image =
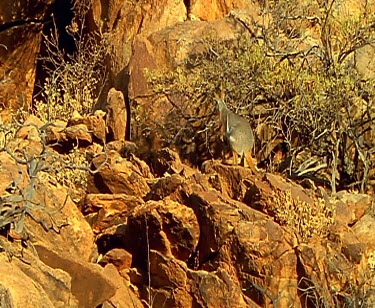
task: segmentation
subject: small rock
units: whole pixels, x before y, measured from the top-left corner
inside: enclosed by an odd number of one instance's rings
[[[16,136],[18,138],[31,140],[36,141],[41,141],[40,135],[38,129],[42,127],[43,123],[40,119],[33,115],[29,115],[27,119],[24,122],[22,127],[17,131]]]
[[[103,266],[107,264],[112,264],[116,267],[118,271],[121,271],[125,269],[130,269],[132,262],[132,255],[124,249],[118,248],[114,248],[107,252],[101,259],[98,263]]]
[[[97,110],[94,114],[95,115],[90,115],[85,117],[81,117],[71,118],[68,122],[67,127],[70,127],[80,125],[85,125],[90,134],[91,134],[101,142],[101,143],[106,140],[105,126],[105,122],[104,119],[105,113],[102,111]]]
[[[362,243],[364,243],[369,244],[371,248],[375,242],[375,218],[369,214],[365,214],[352,228],[352,229],[354,233]]]
[[[145,198],[146,201],[151,200],[161,200],[166,197],[169,196],[175,192],[184,182],[184,178],[178,174],[172,174],[174,175],[164,177],[159,179],[152,185],[151,190],[147,196]]]
[[[78,142],[79,145],[82,146],[88,145],[92,143],[92,139],[91,135],[88,130],[87,126],[83,124],[79,124],[72,126],[68,127],[64,130],[65,138],[67,142]]]

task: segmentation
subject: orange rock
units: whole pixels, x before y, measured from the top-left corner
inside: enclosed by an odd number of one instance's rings
[[[145,203],[144,207],[135,210],[133,215],[129,217],[128,224],[128,234],[138,234],[133,238],[129,238],[127,244],[129,251],[133,254],[134,262],[144,264],[146,256],[147,236],[153,240],[150,244],[150,248],[157,250],[168,256],[172,255],[178,259],[186,262],[192,255],[197,246],[200,234],[200,229],[195,215],[192,209],[171,200],[168,198],[162,201],[149,201]]]
[[[205,21],[218,19],[223,17],[235,9],[240,10],[246,10],[250,12],[254,15],[260,15],[260,9],[259,5],[252,4],[254,2],[243,0],[212,0],[208,1],[200,0],[192,0],[189,9],[189,15],[190,19],[194,19],[205,20]]]
[[[142,308],[145,307],[134,290],[134,286],[129,285],[129,282],[122,277],[120,275],[115,266],[111,264],[107,264],[104,269],[103,274],[117,287],[116,294],[103,304],[103,307],[109,308],[109,307],[134,308]]]
[[[121,140],[125,140],[126,135],[127,124],[130,125],[130,123],[127,123],[127,107],[124,98],[123,93],[112,88],[111,88],[109,92],[107,97],[107,101],[105,106],[106,116],[106,124],[108,131],[108,141]]]
[[[114,151],[109,151],[108,153],[99,155],[92,160],[93,170],[97,169],[98,172],[89,176],[88,183],[88,193],[103,193],[126,194],[130,196],[134,196],[141,197],[147,195],[150,189],[145,178],[142,175],[142,173],[138,166],[126,159],[121,158],[120,154]]]
[[[82,262],[79,258],[70,256],[69,254],[60,252],[58,254],[50,250],[43,246],[36,245],[35,248],[41,261],[50,267],[62,270],[70,274],[71,279],[72,289],[72,293],[78,301],[80,307],[95,307],[100,304],[109,299],[116,293],[116,288],[110,280],[103,275],[103,270],[99,265],[85,262]]]
[[[110,79],[110,83],[118,89],[124,87],[125,81],[128,77],[128,67],[131,56],[132,58],[133,40],[139,34],[145,36],[184,21],[187,17],[187,12],[183,1],[163,0],[144,2],[123,2],[115,0],[104,1],[100,0],[93,1],[93,15],[88,16],[89,31],[98,30],[102,33],[107,31],[110,35],[110,50],[106,70]]]
[[[13,258],[11,263],[4,253],[0,253],[0,263],[2,275],[0,275],[0,287],[6,295],[1,301],[2,307],[62,307],[61,304],[64,303],[69,305],[69,307],[79,307],[78,301],[71,292],[71,276],[66,272],[50,267],[45,264],[29,251],[24,249],[22,253],[24,260],[28,260],[29,265],[17,258]],[[24,295],[27,289],[27,296]]]
[[[28,140],[41,141],[40,134],[38,130],[38,129],[42,127],[43,125],[42,121],[34,115],[30,115],[24,122],[22,127],[17,131],[16,136],[17,138],[28,139]]]
[[[83,124],[78,124],[78,125],[67,127],[64,131],[65,137],[67,142],[78,142],[78,146],[83,146],[88,145],[92,143],[92,139],[91,135],[88,130],[87,126]]]
[[[84,117],[77,117],[69,119],[68,123],[67,124],[67,128],[77,126],[82,124],[86,126],[88,131],[101,143],[103,143],[106,139],[106,134],[105,129],[106,131],[105,123],[104,119],[105,113],[101,111],[97,111],[93,114],[95,115],[91,115]]]
[[[131,254],[126,251],[125,249],[115,248],[106,253],[100,260],[98,263],[103,266],[107,264],[112,264],[116,267],[118,271],[121,271],[125,269],[130,269],[132,262],[132,258]]]
[[[134,209],[143,205],[145,203],[139,197],[133,196],[129,196],[125,194],[87,194],[85,198],[82,210],[85,215],[91,214],[88,220],[95,233],[104,233],[109,228],[118,224],[127,222],[127,218],[132,213]]]

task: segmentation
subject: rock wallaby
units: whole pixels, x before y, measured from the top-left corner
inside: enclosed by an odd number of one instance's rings
[[[220,119],[222,127],[222,132],[229,143],[232,152],[233,160],[233,165],[238,165],[238,156],[240,156],[241,160],[246,159],[247,163],[253,172],[254,173],[258,173],[258,172],[253,162],[251,154],[253,148],[254,142],[254,135],[249,123],[246,119],[228,109],[223,99],[219,98],[215,98],[220,116]]]

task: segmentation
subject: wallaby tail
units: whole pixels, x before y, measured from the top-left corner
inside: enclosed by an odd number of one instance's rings
[[[259,172],[254,164],[252,158],[251,153],[249,150],[247,153],[246,151],[244,155],[247,162],[250,168],[254,174],[259,174]]]

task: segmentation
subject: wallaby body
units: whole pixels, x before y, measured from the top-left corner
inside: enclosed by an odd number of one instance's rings
[[[246,119],[228,109],[225,103],[222,99],[216,99],[218,108],[220,114],[220,118],[223,132],[230,145],[232,153],[233,159],[233,164],[236,165],[238,164],[238,156],[240,156],[241,160],[246,159],[247,163],[254,173],[257,173],[257,171],[252,160],[251,153],[253,148],[254,142],[254,135],[249,123]]]

